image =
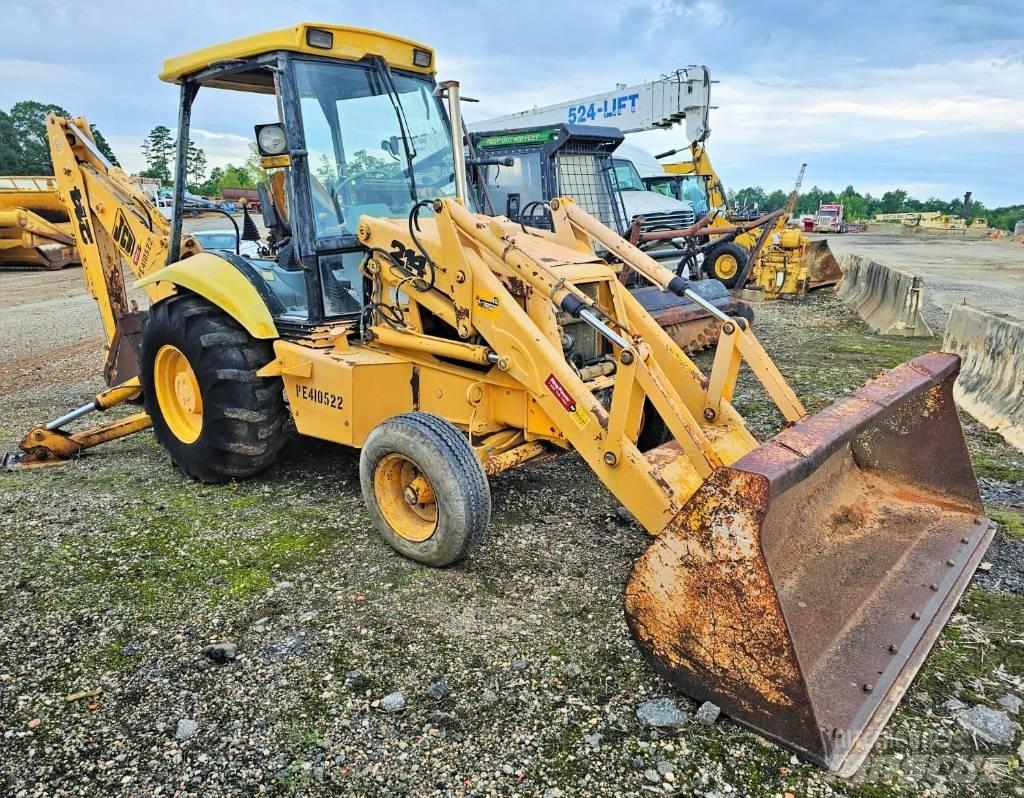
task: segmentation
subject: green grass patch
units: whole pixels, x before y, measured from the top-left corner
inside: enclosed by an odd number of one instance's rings
[[[1024,516],[1016,512],[1006,510],[990,508],[987,512],[990,518],[997,522],[1008,536],[1020,539],[1024,539]]]
[[[1019,631],[1024,614],[1024,596],[973,589],[961,603],[959,611],[969,616],[966,624],[949,623],[921,670],[916,685],[937,696],[948,690],[951,683],[956,680],[966,683],[972,678],[989,675],[995,667],[1002,665],[1008,673],[1024,673],[1024,646]]]
[[[990,478],[999,481],[1011,483],[1024,483],[1024,468],[1008,462],[1004,459],[995,457],[988,451],[972,451],[971,459],[977,476]]]

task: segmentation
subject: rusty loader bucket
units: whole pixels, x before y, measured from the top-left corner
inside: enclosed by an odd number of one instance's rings
[[[960,365],[957,356],[937,353],[921,356],[882,375],[819,414],[805,418],[729,466],[715,470],[634,566],[624,592],[627,620],[639,646],[660,673],[690,696],[715,703],[735,719],[842,775],[851,775],[863,761],[964,591],[993,534],[984,513],[951,392]]]
[[[830,248],[827,239],[809,241],[806,245],[801,259],[802,265],[806,267],[809,281],[808,288],[813,289],[837,284],[842,278],[842,270]]]

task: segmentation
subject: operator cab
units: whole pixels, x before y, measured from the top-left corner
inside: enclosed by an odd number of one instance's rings
[[[420,44],[386,34],[338,26],[303,23],[295,27],[250,37],[166,61],[161,79],[181,85],[178,142],[187,142],[193,103],[201,87],[274,95],[277,117],[253,121],[257,152],[268,179],[259,190],[271,257],[258,259],[217,252],[247,276],[266,302],[282,335],[302,335],[321,323],[358,318],[364,306],[363,279],[360,268],[366,253],[356,237],[360,216],[402,218],[433,213],[425,200],[456,195],[455,170],[448,116],[436,89],[433,50]],[[179,145],[175,171],[175,209],[183,207],[188,155]],[[169,263],[179,259],[182,214],[173,214]]]

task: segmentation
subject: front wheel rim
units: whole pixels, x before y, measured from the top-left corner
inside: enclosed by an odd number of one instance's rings
[[[373,478],[374,491],[381,514],[390,528],[403,539],[415,543],[421,543],[432,537],[436,531],[438,522],[438,510],[432,483],[417,465],[410,459],[398,453],[391,453],[383,457],[376,466]]]
[[[161,347],[154,360],[153,377],[157,403],[167,427],[176,438],[183,443],[190,444],[199,439],[203,424],[203,402],[198,380],[185,354],[175,346],[168,344]]]

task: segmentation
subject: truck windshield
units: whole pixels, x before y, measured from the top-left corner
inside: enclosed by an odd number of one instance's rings
[[[454,166],[447,119],[429,79],[393,73],[393,93],[384,67],[296,60],[295,70],[309,161],[311,200],[317,239],[354,235],[361,215],[404,218],[417,201],[455,195]]]
[[[613,162],[615,176],[620,190],[629,191],[644,191],[645,187],[634,164],[630,160],[615,158]]]

